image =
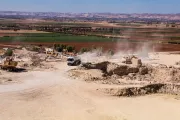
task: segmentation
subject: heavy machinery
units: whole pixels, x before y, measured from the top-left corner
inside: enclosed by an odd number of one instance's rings
[[[51,51],[53,52],[49,51],[45,54],[47,54],[47,56],[52,57],[57,57],[58,55],[59,54],[53,51]]]
[[[2,49],[0,49],[0,56],[3,56],[5,54],[6,50]]]
[[[75,56],[69,56],[71,57],[67,57],[67,65],[70,66],[77,66],[81,64],[81,59],[79,57]]]
[[[58,51],[57,53],[54,49],[48,48],[46,48],[46,55],[49,57],[57,57],[58,55]]]
[[[17,70],[16,65],[17,67],[18,63],[17,61],[14,61],[13,57],[7,57],[3,59],[0,65],[1,69],[6,70],[12,71],[16,71]]]

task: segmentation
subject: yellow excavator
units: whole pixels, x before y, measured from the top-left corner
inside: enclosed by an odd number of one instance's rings
[[[58,54],[55,50],[50,48],[46,48],[46,55],[49,57],[57,57],[58,55]]]
[[[1,69],[11,71],[16,71],[17,70],[16,66],[17,68],[18,63],[16,60],[15,62],[13,57],[7,57],[3,59],[1,65],[0,64]]]
[[[53,51],[48,51],[46,52],[47,56],[52,57],[57,57],[58,55],[59,54]]]
[[[0,49],[0,67],[2,70],[15,71],[18,69],[16,68],[18,64],[18,62],[16,61],[14,61],[14,57],[12,56],[7,56],[4,54],[8,51],[4,49]]]

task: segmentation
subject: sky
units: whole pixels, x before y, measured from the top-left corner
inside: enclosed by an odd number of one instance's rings
[[[18,11],[37,12],[63,12],[82,13],[92,13],[96,12],[103,13],[101,12],[120,13],[180,13],[180,0],[0,0],[0,11]]]

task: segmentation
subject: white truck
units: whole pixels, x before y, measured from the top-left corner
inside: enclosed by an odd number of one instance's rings
[[[79,57],[75,56],[69,56],[71,57],[67,57],[67,65],[70,66],[77,66],[81,64],[81,59]]]

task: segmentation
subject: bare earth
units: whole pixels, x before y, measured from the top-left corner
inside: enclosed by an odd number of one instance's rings
[[[48,33],[46,32],[34,30],[20,30],[16,31],[12,30],[0,30],[0,33]]]
[[[65,62],[60,62],[56,63],[48,63],[54,65],[57,69],[52,70],[48,70],[32,71],[23,73],[19,73],[11,77],[19,81],[15,84],[4,84],[0,85],[0,120],[180,120],[180,113],[179,115],[180,108],[180,96],[164,95],[158,95],[160,94],[137,97],[129,97],[131,98],[122,97],[120,98],[107,95],[97,90],[101,88],[110,86],[96,83],[90,83],[80,80],[72,79],[67,75],[67,71],[75,67],[68,67]],[[168,57],[166,55],[158,57],[163,59]],[[173,64],[172,60],[171,62],[166,62],[170,65]],[[170,58],[176,58],[174,54]]]

